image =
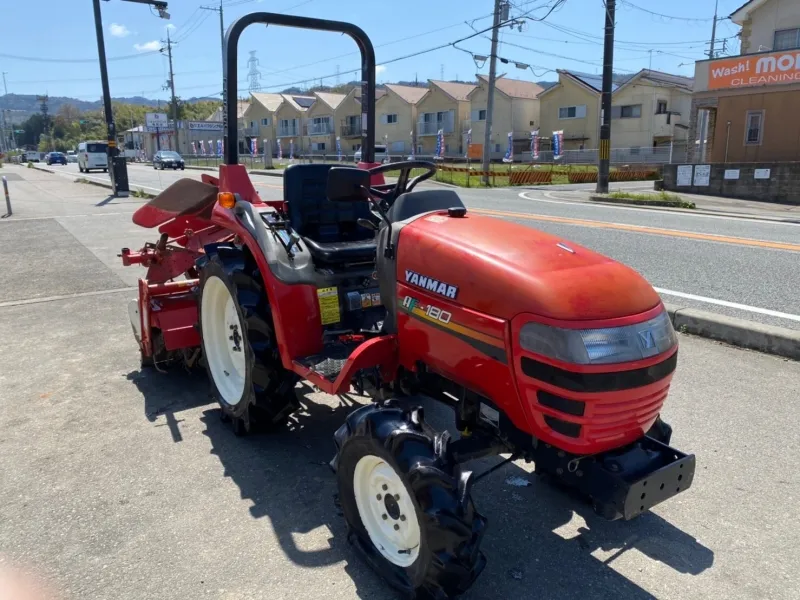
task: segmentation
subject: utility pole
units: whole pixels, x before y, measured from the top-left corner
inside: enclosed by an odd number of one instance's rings
[[[610,159],[611,121],[611,110],[613,75],[613,56],[615,21],[615,6],[616,0],[605,0],[606,9],[605,20],[604,54],[603,61],[602,95],[601,100],[602,123],[600,130],[598,174],[596,193],[607,193],[609,186]]]
[[[172,55],[172,44],[168,28],[167,33],[167,49],[169,65],[169,80],[165,86],[171,90],[171,97],[173,125],[175,132],[175,150],[180,151],[178,132],[178,107],[175,92],[174,77]]]
[[[718,0],[715,0],[715,11],[713,20],[712,25],[712,29],[710,45],[708,56],[710,60],[711,59],[715,58],[715,52],[716,30],[716,26],[718,19],[717,15],[718,13]]]
[[[103,93],[104,109],[107,128],[108,156],[108,169],[110,176],[114,195],[120,197],[128,197],[129,189],[126,160],[119,156],[116,139],[116,126],[113,117],[105,51],[102,18],[100,6],[100,0],[93,0],[93,6],[100,71]],[[161,0],[125,0],[123,1],[145,4],[156,8],[160,17],[168,19],[169,15],[166,11],[167,3]]]
[[[482,170],[485,174],[482,177],[484,185],[489,185],[490,179],[489,175],[491,151],[490,147],[491,141],[491,133],[494,99],[496,84],[496,66],[498,39],[502,0],[495,0],[491,41],[490,64],[488,87],[488,93],[483,147]]]
[[[8,139],[8,129],[6,119],[6,109],[0,109],[0,127],[2,131],[2,143],[0,143],[0,151],[4,152],[11,149]],[[5,100],[4,104],[8,102],[8,95],[6,81],[6,72],[2,72],[5,93],[4,100]]]
[[[213,6],[202,6],[199,8],[206,10],[214,11],[219,13],[220,29],[221,47],[221,51],[223,66],[223,73],[224,71],[224,31],[223,8],[223,0],[220,0],[219,7]]]

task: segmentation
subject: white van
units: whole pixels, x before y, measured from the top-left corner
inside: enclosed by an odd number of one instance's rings
[[[98,170],[102,169],[106,173],[108,169],[108,145],[106,141],[87,141],[79,143],[78,150],[78,161],[79,171],[83,173],[88,172],[93,169]]]

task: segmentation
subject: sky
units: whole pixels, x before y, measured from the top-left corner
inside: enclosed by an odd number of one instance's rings
[[[489,32],[444,48],[401,60],[394,59],[456,41],[491,26],[492,0],[371,0],[222,0],[225,28],[238,17],[251,12],[268,11],[352,22],[367,32],[376,48],[379,82],[437,79],[473,80],[476,73],[488,73],[488,64],[476,63],[473,55],[489,55]],[[219,6],[220,0],[168,0],[169,20],[160,19],[148,6],[120,0],[101,1],[111,94],[115,97],[142,95],[154,99],[167,99],[170,93],[163,89],[170,71],[164,49],[168,35],[176,42],[173,48],[176,94],[183,98],[219,95],[223,86],[219,13],[199,8],[204,5]],[[12,3],[15,9],[3,11],[3,33],[0,39],[0,71],[5,72],[9,93],[68,96],[84,100],[98,100],[101,93],[92,0],[39,0],[34,3],[0,0],[0,4]],[[498,67],[510,77],[535,81],[557,79],[556,68],[600,74],[605,6],[602,0],[567,0],[541,21],[555,0],[513,0],[510,15],[527,17],[521,28],[503,28],[497,55],[512,62]],[[616,72],[635,72],[644,67],[691,76],[695,60],[703,58],[711,35],[714,0],[672,0],[658,3],[647,0],[617,0],[614,64]],[[252,26],[245,31],[239,43],[238,90],[245,96],[249,86],[247,61],[254,50],[262,91],[280,91],[290,85],[336,84],[353,80],[360,63],[357,47],[347,36],[275,27]],[[717,24],[717,40],[727,38],[728,54],[738,54],[737,26],[725,19]],[[719,15],[728,17],[744,0],[719,0]],[[514,67],[513,61],[532,66],[525,70]]]

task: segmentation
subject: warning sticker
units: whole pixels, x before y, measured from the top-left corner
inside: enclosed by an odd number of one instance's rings
[[[318,288],[317,293],[320,307],[321,321],[323,325],[338,323],[340,320],[340,308],[337,287],[329,287],[327,288]]]

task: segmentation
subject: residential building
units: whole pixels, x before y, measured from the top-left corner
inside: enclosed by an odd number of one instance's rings
[[[688,125],[693,79],[647,69],[643,69],[622,82],[612,84],[611,148],[649,148],[677,141],[685,143],[688,136]],[[598,149],[600,128],[602,76],[559,70],[559,82],[539,95],[541,119],[540,135],[545,138],[551,137],[553,131],[563,130],[564,150]]]
[[[690,160],[706,162],[770,162],[800,160],[800,122],[797,118],[797,108],[800,103],[800,4],[796,0],[749,0],[730,15],[730,20],[741,27],[741,55],[695,62],[695,83],[691,109],[689,139],[698,141],[690,146]]]
[[[541,127],[540,136],[545,139],[550,138],[553,131],[563,131],[564,150],[597,149],[599,140],[600,104],[602,81],[601,76],[589,75],[563,70],[558,70],[559,79],[557,84],[539,93]],[[611,89],[616,89],[616,83]]]
[[[645,148],[678,142],[685,145],[687,139],[693,82],[691,78],[645,69],[643,69],[618,86],[612,95],[612,117],[611,140],[613,148]]]
[[[416,138],[417,108],[420,101],[427,92],[429,88],[421,87],[386,84],[386,94],[379,98],[376,103],[376,143],[387,143],[389,152],[405,155],[411,152],[413,142]]]
[[[263,151],[264,140],[268,140],[272,152],[276,153],[276,130],[275,113],[284,101],[282,94],[254,92],[251,94],[249,106],[244,112],[243,116],[244,126],[240,136],[245,139],[246,147],[250,149],[250,139],[256,138],[259,152]]]
[[[462,123],[469,119],[470,104],[468,96],[477,87],[472,84],[429,80],[429,89],[417,103],[417,152],[424,155],[429,155],[435,152],[437,144],[437,134],[439,130],[443,130],[444,146],[444,153],[451,155],[463,155],[464,151],[462,135]]]
[[[307,136],[306,147],[309,153],[316,154],[336,154],[336,137],[340,138],[341,149],[344,154],[350,154],[360,147],[362,131],[361,114],[361,105],[357,95],[360,90],[354,88],[347,94],[320,92],[314,92],[315,101],[309,109],[306,116],[307,124]]]
[[[309,96],[281,94],[283,100],[273,113],[273,117],[275,125],[276,147],[275,153],[277,156],[277,143],[281,144],[283,155],[288,157],[290,153],[290,148],[294,147],[294,152],[299,154],[308,150],[308,146],[305,142],[307,133],[306,122],[307,112],[316,100],[315,96]]]
[[[515,154],[523,151],[530,146],[531,131],[540,125],[540,103],[538,96],[544,89],[535,82],[511,79],[501,75],[496,80],[496,93],[494,97],[491,139],[492,158],[501,158],[507,147],[508,133],[512,134]],[[485,138],[486,109],[488,98],[488,77],[484,75],[477,75],[478,86],[469,94],[470,106],[470,118],[462,124],[462,133],[466,136],[466,132],[471,130],[472,143],[483,146]]]

